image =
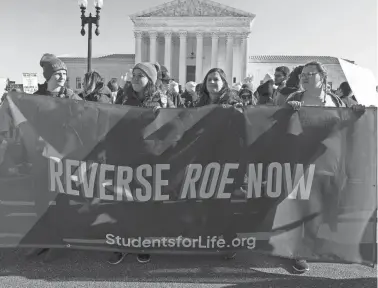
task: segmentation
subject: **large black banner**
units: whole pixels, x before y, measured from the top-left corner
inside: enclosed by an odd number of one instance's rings
[[[361,116],[349,109],[306,107],[297,112],[290,109],[269,107],[250,107],[242,113],[236,109],[211,106],[195,109],[162,109],[156,114],[149,109],[84,102],[15,93],[10,96],[0,109],[0,133],[16,127],[21,142],[8,140],[7,148],[3,149],[0,184],[0,246],[5,247],[47,247],[158,252],[163,251],[191,251],[252,250],[288,257],[300,257],[325,261],[346,261],[369,264],[375,263],[376,223],[377,141],[376,110],[370,108]],[[17,168],[19,173],[15,175],[8,172]]]

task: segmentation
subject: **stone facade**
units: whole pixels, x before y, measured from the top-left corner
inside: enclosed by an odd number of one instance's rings
[[[247,71],[249,35],[251,31],[252,24],[255,18],[254,14],[240,10],[208,0],[176,0],[140,12],[129,16],[134,25],[135,47],[135,62],[145,61],[158,62],[165,65],[177,81],[182,85],[189,81],[201,81],[208,70],[213,67],[218,67],[224,69],[230,83],[235,76],[239,81],[246,76]]]
[[[335,87],[345,80],[345,76],[336,57],[316,56],[248,56],[250,41],[249,36],[256,15],[208,0],[175,0],[131,15],[130,18],[134,25],[135,49],[135,54],[117,54],[93,59],[92,66],[108,81],[113,78],[118,79],[128,71],[135,63],[147,61],[158,62],[166,66],[170,72],[172,78],[182,86],[189,81],[202,82],[205,75],[212,68],[217,67],[225,70],[229,83],[236,83],[241,81],[249,74],[254,75],[254,83],[256,88],[267,73],[273,74],[276,67],[285,65],[292,69],[297,66],[312,61],[318,61],[325,64],[329,74],[328,81]],[[63,58],[68,67],[69,86],[73,89],[80,89],[80,78],[83,79],[86,69],[86,58]]]

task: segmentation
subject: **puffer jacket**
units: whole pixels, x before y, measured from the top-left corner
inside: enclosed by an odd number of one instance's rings
[[[197,101],[194,105],[196,107],[200,107],[213,104],[228,105],[233,106],[237,104],[241,104],[241,106],[243,102],[237,94],[237,92],[233,90],[229,89],[224,92],[220,97],[216,103],[211,103],[211,100],[209,95],[205,93],[201,92]]]

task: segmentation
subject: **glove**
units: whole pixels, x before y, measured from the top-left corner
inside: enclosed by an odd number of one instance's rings
[[[294,110],[298,111],[301,107],[302,106],[302,102],[296,101],[290,101],[286,103],[291,106]]]
[[[361,114],[361,115],[365,113],[366,109],[367,108],[363,105],[357,104],[353,105],[352,104],[351,109],[357,114]]]

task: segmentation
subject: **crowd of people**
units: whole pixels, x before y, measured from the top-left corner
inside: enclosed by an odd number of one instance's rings
[[[115,79],[106,84],[102,82],[102,76],[96,71],[92,71],[85,74],[82,92],[78,94],[66,87],[67,69],[65,63],[52,54],[44,54],[40,62],[46,82],[40,86],[35,94],[77,100],[91,101],[110,104],[135,106],[149,108],[157,111],[161,108],[191,108],[209,105],[221,105],[225,107],[234,107],[240,111],[250,106],[268,105],[286,107],[297,110],[302,106],[341,107],[349,107],[358,112],[364,111],[364,106],[358,104],[352,90],[347,82],[342,83],[336,91],[331,90],[327,83],[327,71],[322,63],[312,62],[297,67],[291,71],[288,67],[282,66],[276,68],[273,76],[267,75],[256,89],[250,80],[233,86],[227,82],[225,72],[219,68],[212,68],[206,74],[202,83],[187,82],[183,91],[178,83],[174,81],[166,67],[157,63],[142,62],[136,64],[131,71],[127,74],[125,84],[119,85]],[[309,270],[307,262],[301,259],[294,259],[293,268],[299,272],[304,272]],[[108,263],[113,264],[121,263],[126,254],[119,252],[111,253]],[[0,135],[4,135],[9,126],[3,124],[11,119],[5,119],[5,114],[0,114]],[[136,259],[142,263],[150,262],[150,254],[139,254]],[[34,249],[33,254],[40,255],[53,249]],[[228,259],[235,257],[235,253],[226,257]],[[4,143],[5,137],[1,136],[0,142]],[[1,106],[8,105],[6,99]]]
[[[38,87],[37,95],[48,95],[56,97],[123,105],[158,108],[190,108],[213,104],[219,104],[238,107],[265,105],[283,106],[290,105],[288,99],[292,99],[296,92],[302,91],[316,90],[323,102],[322,106],[334,106],[329,101],[333,99],[332,103],[338,103],[335,107],[351,107],[358,103],[348,83],[343,81],[337,90],[332,90],[327,83],[327,72],[324,66],[318,62],[312,62],[296,67],[292,71],[286,66],[277,67],[273,76],[267,74],[256,89],[252,83],[252,77],[247,78],[243,83],[238,83],[232,86],[227,82],[225,72],[219,68],[214,68],[208,71],[202,83],[187,82],[183,91],[181,86],[171,78],[170,74],[166,67],[157,63],[137,63],[125,76],[125,84],[120,85],[115,78],[105,84],[100,74],[96,71],[85,73],[82,92],[76,94],[70,89],[66,87],[67,73],[67,68],[64,62],[52,54],[44,54],[40,62],[46,82]],[[310,101],[308,105],[316,105]]]

